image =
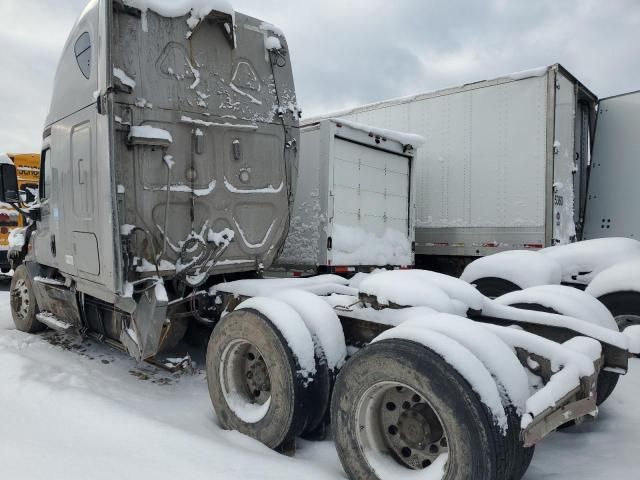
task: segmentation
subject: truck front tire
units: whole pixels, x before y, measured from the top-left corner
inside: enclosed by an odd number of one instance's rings
[[[306,381],[298,375],[299,366],[291,349],[280,332],[266,316],[255,310],[247,309],[235,311],[225,316],[214,329],[209,342],[207,352],[207,376],[209,391],[214,409],[223,428],[238,431],[251,437],[273,449],[289,449],[296,437],[302,433],[309,415]]]
[[[19,330],[26,333],[35,333],[44,330],[46,327],[36,319],[36,314],[39,312],[36,299],[33,290],[33,286],[27,270],[25,266],[21,265],[16,269],[12,278],[10,289],[10,299],[11,311],[15,326]]]
[[[333,395],[331,413],[336,445],[341,462],[350,479],[363,479],[394,480],[421,470],[433,470],[436,479],[441,472],[444,480],[462,479],[491,480],[508,478],[504,461],[506,436],[502,435],[490,414],[466,380],[452,367],[433,351],[415,342],[398,339],[388,339],[370,345],[359,352],[347,363],[338,376]]]

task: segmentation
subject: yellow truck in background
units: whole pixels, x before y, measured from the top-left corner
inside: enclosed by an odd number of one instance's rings
[[[25,203],[30,204],[38,199],[40,160],[40,154],[5,154],[16,166],[18,184],[19,190],[24,192],[26,196]],[[0,203],[0,271],[5,274],[9,272],[11,267],[8,257],[8,252],[10,248],[9,237],[12,231],[18,228],[25,226],[25,219],[13,208],[9,205],[4,203]]]

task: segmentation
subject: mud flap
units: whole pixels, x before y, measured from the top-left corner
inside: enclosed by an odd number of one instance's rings
[[[123,328],[121,333],[120,340],[130,355],[140,361],[150,358],[156,355],[160,344],[162,329],[167,317],[168,302],[166,298],[159,299],[156,294],[157,288],[151,288],[142,293],[137,303],[137,307],[133,316],[132,324],[127,328]]]

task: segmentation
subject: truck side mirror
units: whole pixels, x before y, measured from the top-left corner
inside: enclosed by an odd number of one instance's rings
[[[18,187],[16,168],[12,163],[0,163],[0,201],[6,203],[20,203],[20,197]]]

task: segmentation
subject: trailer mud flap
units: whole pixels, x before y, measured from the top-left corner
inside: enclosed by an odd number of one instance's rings
[[[167,317],[168,302],[164,299],[158,299],[156,292],[156,288],[150,288],[140,295],[135,313],[132,318],[132,324],[126,327],[124,325],[121,333],[120,340],[130,355],[140,361],[145,360],[154,356],[158,353],[163,326],[166,321]]]

